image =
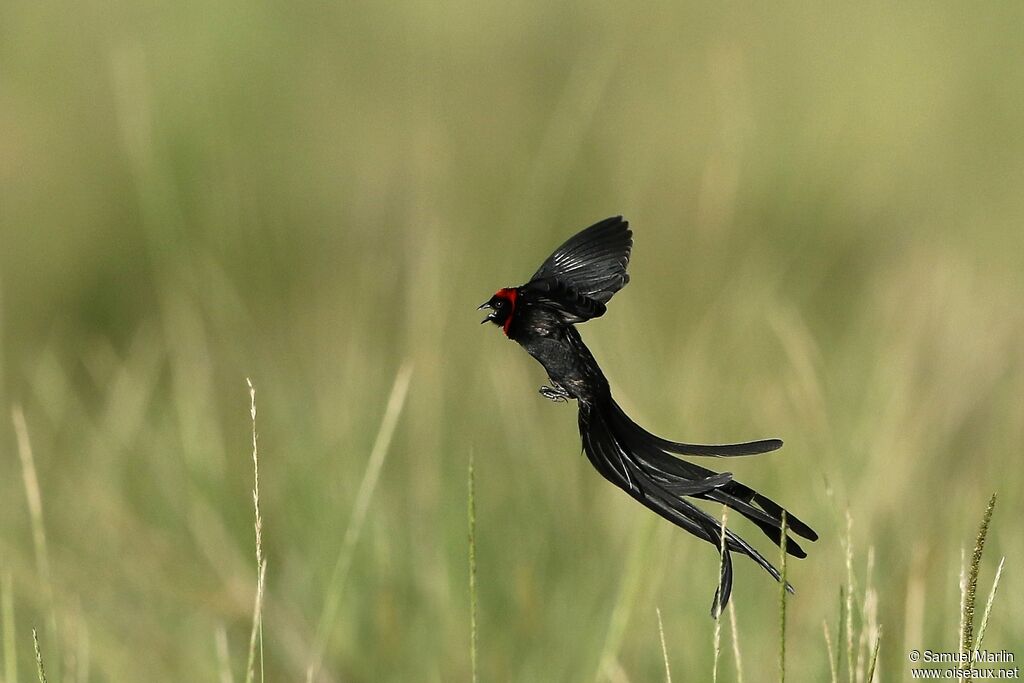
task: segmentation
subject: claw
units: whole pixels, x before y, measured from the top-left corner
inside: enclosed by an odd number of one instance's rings
[[[569,395],[564,389],[544,385],[539,389],[539,393],[553,402],[567,402]]]

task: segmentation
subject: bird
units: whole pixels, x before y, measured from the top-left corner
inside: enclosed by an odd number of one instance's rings
[[[644,506],[689,533],[713,545],[720,554],[720,574],[710,612],[716,619],[731,597],[733,580],[732,553],[747,556],[779,582],[783,580],[778,569],[756,548],[689,499],[720,503],[744,516],[789,555],[803,559],[807,554],[789,533],[814,542],[819,537],[812,528],[768,497],[734,479],[730,472],[716,472],[677,456],[734,457],[767,453],[779,449],[784,442],[774,438],[741,443],[710,445],[676,442],[652,434],[633,421],[613,399],[609,382],[575,326],[605,314],[610,299],[630,281],[628,270],[634,234],[622,216],[612,216],[581,230],[556,249],[525,284],[500,289],[478,308],[491,310],[480,324],[493,323],[542,365],[550,380],[538,392],[554,402],[576,401],[583,454],[602,476]],[[793,586],[786,581],[784,589],[793,594]]]

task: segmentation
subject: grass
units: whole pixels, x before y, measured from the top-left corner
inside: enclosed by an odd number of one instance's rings
[[[778,611],[779,633],[778,666],[779,682],[784,683],[786,676],[786,610],[787,588],[787,561],[786,542],[788,531],[788,525],[785,512],[782,513],[781,534],[779,549],[779,568],[780,578],[778,582],[779,586],[779,604]]]
[[[36,471],[35,462],[24,414],[20,406],[15,406],[12,410],[12,420],[17,440],[17,448],[22,470],[22,476],[31,524],[33,544],[35,552],[35,560],[47,616],[47,630],[53,643],[57,642],[56,616],[49,558],[43,514],[42,499]],[[33,628],[33,639],[36,643],[36,656],[40,674],[42,679],[42,666],[39,656],[35,630]]]
[[[5,678],[34,679],[29,627],[36,624],[51,681],[241,681],[248,673],[258,583],[265,581],[251,672],[270,681],[471,681],[472,605],[476,601],[478,681],[663,680],[667,651],[674,679],[709,676],[716,656],[708,602],[720,569],[714,549],[661,522],[602,480],[580,456],[574,411],[536,396],[544,372],[496,330],[480,326],[475,307],[499,287],[522,281],[569,232],[605,216],[623,212],[636,230],[630,284],[582,331],[628,412],[661,436],[697,441],[784,437],[781,452],[728,463],[737,478],[783,503],[822,534],[786,571],[797,592],[786,601],[786,679],[844,681],[905,679],[910,648],[959,648],[958,559],[992,490],[1000,492],[978,577],[973,639],[996,651],[1019,643],[1024,627],[1014,575],[1024,563],[1019,445],[1024,437],[1024,276],[1024,139],[1017,133],[1024,94],[1019,48],[1020,3],[998,2],[966,11],[961,4],[755,7],[667,4],[640,13],[623,4],[517,4],[289,6],[223,0],[180,7],[155,0],[62,6],[16,0],[5,3],[0,122],[0,492],[0,578]],[[718,634],[718,681],[747,680],[775,678],[779,649],[777,586],[755,566],[737,557],[734,596]],[[239,399],[246,376],[259,388],[259,507],[263,563],[254,557],[252,420]],[[475,453],[475,599],[466,559],[466,453]],[[735,514],[729,525],[770,556],[773,544]],[[660,609],[665,649],[652,620]]]
[[[882,628],[876,621],[877,596],[873,584],[874,549],[869,547],[862,591],[863,601],[858,610],[854,598],[858,590],[853,568],[853,517],[847,512],[843,552],[847,583],[841,586],[838,615],[840,642],[845,641],[846,672],[850,683],[870,683],[874,681],[882,639]],[[403,367],[396,377],[358,493],[354,510],[331,585],[336,592],[324,611],[330,615],[338,609],[341,591],[368,509],[394,431],[405,404],[412,367]],[[649,553],[652,525],[647,523],[635,538],[609,622],[596,679],[628,680],[617,654],[626,633],[642,574],[641,559]],[[961,562],[960,648],[964,653],[978,650],[988,626],[1005,559],[1000,560],[977,635],[974,630],[976,591],[983,555],[996,500],[993,493],[980,523],[970,565]],[[263,615],[267,560],[263,550],[263,521],[260,509],[260,474],[255,386],[249,380],[255,544],[258,571],[246,670],[246,683],[253,681],[257,649],[263,677]],[[470,615],[469,619],[471,676],[474,682],[478,677],[477,611],[477,524],[474,462],[472,456],[468,466],[467,501]],[[23,414],[16,409],[14,415],[29,510],[33,523],[37,563],[45,568],[46,544],[42,521],[41,497]],[[786,679],[787,616],[787,557],[784,544],[779,545],[778,651],[778,676],[780,683]],[[14,610],[9,577],[3,577],[2,608],[7,681],[17,681],[14,647]],[[839,681],[841,654],[835,649],[826,620],[824,624],[825,644],[824,661],[833,681]],[[222,628],[216,629],[221,681],[232,681],[226,637]],[[660,607],[656,610],[660,648],[666,680],[671,683],[671,672]],[[721,618],[714,619],[714,655],[711,680],[718,681]],[[46,677],[37,631],[31,629],[39,681],[45,683]],[[730,611],[738,681],[742,679],[734,611]],[[314,680],[320,673],[317,659],[307,671],[307,680]],[[859,617],[859,636],[855,636],[855,611]],[[728,517],[724,509],[722,524],[724,530]],[[786,520],[784,514],[782,538],[786,536]],[[721,607],[716,604],[713,614],[721,614]]]
[[[729,613],[729,618],[731,630],[731,640],[733,647],[733,652],[736,674],[736,683],[743,683],[743,672],[741,655],[739,643],[738,629],[736,621],[735,603],[730,602],[728,609]]]
[[[47,683],[47,677],[46,677],[42,654],[36,629],[32,628],[32,637],[37,673],[39,683]]]
[[[839,622],[846,625],[846,657],[850,682],[869,683],[874,682],[883,629],[874,623],[874,593],[871,583],[873,552],[869,549],[859,643],[866,644],[869,635],[874,634],[866,671],[862,668],[860,648],[854,646],[852,614],[853,610],[852,539],[849,535],[853,521],[847,514],[846,563],[849,583],[840,592]],[[993,493],[980,524],[970,567],[961,572],[961,594],[960,639],[962,651],[969,653],[980,648],[989,620],[1005,559],[1000,561],[986,605],[981,626],[975,638],[973,629],[975,593],[985,544],[996,500]],[[247,683],[254,680],[255,655],[259,647],[262,677],[262,613],[265,590],[266,559],[262,551],[262,521],[259,504],[259,464],[256,427],[255,389],[249,380],[254,485],[252,490],[255,515],[255,545],[259,571],[256,589],[246,677]],[[478,675],[476,552],[476,513],[474,464],[471,456],[468,467],[467,505],[470,612],[470,653],[472,680],[477,681]],[[635,566],[631,562],[610,627],[602,662],[602,672],[611,679],[625,675],[615,660],[613,638],[621,638],[626,618],[618,610],[631,599],[622,597],[635,589]],[[784,683],[786,675],[786,651],[787,555],[784,544],[779,545],[779,602],[778,675],[780,683]],[[9,578],[5,578],[3,588],[3,621],[5,638],[6,680],[13,683],[17,681],[16,662],[13,654],[14,619],[10,596]],[[232,680],[226,639],[223,629],[217,629],[217,648],[221,663],[220,679],[225,682]],[[400,412],[408,379],[400,375],[387,410],[394,420]],[[837,656],[826,621],[824,625],[826,658],[833,682],[838,680]],[[671,672],[660,607],[656,609],[659,639],[667,683],[671,683]],[[33,645],[39,683],[47,681],[37,631],[32,629]],[[712,680],[717,681],[720,649],[720,618],[715,618]],[[737,667],[737,680],[741,680],[738,639],[734,628],[733,637]],[[786,538],[787,524],[783,514],[782,538]],[[387,414],[381,430],[391,429]],[[723,510],[723,548],[727,513]],[[306,675],[312,679],[318,672],[310,670]],[[721,615],[721,607],[716,605],[714,613]],[[855,651],[857,664],[854,670]],[[380,448],[386,450],[386,442]]]
[[[248,651],[248,660],[246,668],[246,683],[254,681],[257,649],[259,653],[259,665],[261,682],[264,677],[263,652],[263,631],[262,614],[265,591],[265,580],[267,561],[263,553],[262,532],[263,522],[260,510],[259,465],[256,423],[256,390],[251,380],[247,378],[250,400],[250,415],[252,428],[253,490],[255,547],[257,578],[253,619]]]
[[[961,652],[971,653],[976,647],[974,626],[977,586],[979,573],[990,522],[995,508],[997,494],[993,493],[990,499],[979,528],[964,589],[962,624],[960,638]]]
[[[468,538],[469,585],[470,599],[470,655],[472,679],[473,683],[478,680],[478,648],[477,615],[476,557],[476,526],[475,503],[475,488],[473,462],[473,457],[471,454],[468,467],[468,487],[467,504]]]
[[[233,683],[233,678],[231,668],[229,648],[225,629],[220,625],[215,632],[215,640],[219,670],[219,677],[220,683]]]
[[[665,669],[665,677],[666,683],[671,683],[672,679],[668,653],[665,641],[664,632],[661,615],[660,608],[656,608],[656,613],[658,621],[658,627],[659,637]],[[717,658],[714,671],[717,672]]]
[[[960,652],[969,656],[980,649],[984,628],[988,620],[1001,573],[1003,564],[1001,559],[982,621],[983,628],[976,635],[974,627],[977,585],[989,527],[996,504],[997,496],[994,492],[990,498],[978,530],[970,564],[966,571],[966,577],[961,584],[963,593],[961,601],[962,609],[960,639]],[[960,670],[968,670],[965,680],[973,680],[969,672],[971,668],[970,662],[961,661]]]
[[[355,555],[356,545],[359,541],[369,508],[399,417],[402,412],[412,374],[412,366],[407,364],[401,368],[396,376],[387,404],[354,504],[353,509],[329,583],[323,609],[320,615],[314,656],[307,670],[307,681],[316,680],[321,668],[323,656],[333,630],[347,578]]]
[[[839,678],[838,671],[838,665],[837,661],[838,653],[832,639],[827,620],[822,621],[829,666],[830,680],[833,683],[838,683]]]
[[[713,639],[713,648],[714,656],[712,670],[712,682],[716,683],[718,679],[719,663],[721,648],[721,623],[722,607],[721,603],[722,581],[724,574],[724,564],[726,557],[726,535],[728,519],[728,507],[723,506],[722,517],[720,527],[719,548],[718,546],[720,560],[719,571],[719,586],[712,612],[715,619]]]
[[[16,683],[18,679],[17,654],[15,631],[15,610],[13,602],[13,590],[11,577],[9,573],[5,571],[0,579],[0,627],[2,625],[4,666],[4,682],[9,683]]]
[[[12,421],[17,439],[17,448],[22,470],[22,478],[31,525],[36,565],[47,622],[47,632],[51,635],[50,642],[57,643],[56,608],[51,576],[50,565],[43,514],[42,499],[36,471],[35,462],[24,414],[20,406],[15,406],[12,410]],[[32,635],[38,675],[40,683],[45,683],[46,679],[36,629],[32,628]],[[5,586],[5,614],[10,609],[10,640],[15,637],[12,599],[7,593],[9,587]],[[12,679],[16,677],[16,655],[11,654],[12,648],[8,648],[8,656],[11,660],[9,666],[12,672]]]
[[[986,604],[981,624],[975,642],[975,651],[979,650],[983,642],[984,637],[989,621],[1005,563],[1005,557],[1000,560]]]
[[[636,597],[644,577],[645,566],[644,560],[648,553],[653,534],[653,525],[650,519],[646,519],[642,523],[631,543],[631,547],[622,572],[616,598],[608,622],[603,645],[598,661],[598,666],[594,676],[594,681],[614,680],[622,675],[619,653],[637,602]]]

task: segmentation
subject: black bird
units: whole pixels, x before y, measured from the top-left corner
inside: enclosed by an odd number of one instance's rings
[[[689,497],[725,504],[757,525],[778,546],[782,544],[783,515],[789,531],[813,542],[819,537],[810,527],[770,499],[732,478],[731,473],[717,473],[672,455],[732,457],[765,453],[779,449],[783,442],[777,438],[736,444],[704,445],[670,441],[649,433],[630,419],[611,397],[608,381],[574,325],[603,315],[612,296],[629,282],[627,271],[632,245],[632,231],[620,215],[596,223],[567,240],[542,265],[525,285],[500,289],[481,307],[492,311],[483,321],[499,325],[509,339],[516,341],[546,369],[551,385],[541,387],[540,394],[558,403],[574,398],[578,404],[578,422],[584,453],[600,474],[649,509],[720,550],[723,542],[720,521],[684,498]],[[780,581],[779,571],[759,552],[727,527],[721,561],[721,574],[711,613],[715,618],[730,599],[732,581],[731,552],[746,555]],[[784,542],[787,554],[802,558],[807,554],[788,534]]]

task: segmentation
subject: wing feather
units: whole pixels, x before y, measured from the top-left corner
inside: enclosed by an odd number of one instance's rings
[[[562,244],[541,266],[530,281],[552,280],[563,285],[577,296],[605,305],[629,280],[627,272],[632,244],[632,233],[627,222],[619,215],[601,221],[581,231]],[[602,305],[600,313],[604,312]]]

